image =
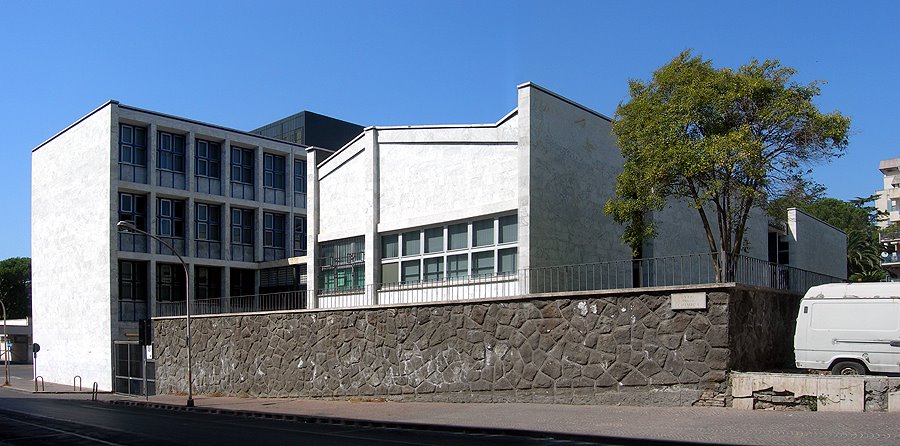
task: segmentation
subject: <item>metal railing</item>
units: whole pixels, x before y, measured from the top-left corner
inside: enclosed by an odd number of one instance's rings
[[[733,282],[742,284],[803,293],[810,287],[824,283],[841,282],[840,278],[745,256],[738,256],[724,259],[718,254],[694,254],[688,255],[521,269],[514,273],[456,278],[408,283],[389,283],[368,285],[353,288],[298,291],[193,300],[190,314],[210,314],[279,311],[312,308],[349,308],[376,305],[411,304],[508,297],[530,294],[712,284]],[[155,316],[183,316],[185,311],[184,301],[157,303]]]

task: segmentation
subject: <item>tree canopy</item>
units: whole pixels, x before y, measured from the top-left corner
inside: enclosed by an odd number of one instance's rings
[[[810,166],[841,155],[846,147],[850,120],[837,112],[821,113],[811,100],[820,94],[820,83],[799,84],[790,80],[796,70],[781,65],[777,60],[751,61],[737,70],[713,68],[711,61],[685,51],[654,72],[650,81],[630,80],[630,100],[617,108],[613,128],[625,160],[624,169],[617,179],[616,198],[607,201],[605,211],[617,221],[626,225],[624,238],[637,255],[643,241],[655,235],[654,223],[646,218],[647,212],[664,207],[669,198],[684,200],[699,212],[710,251],[733,258],[742,252],[747,220],[752,208],[764,204],[768,197],[776,195],[808,174]]]
[[[7,318],[12,319],[31,317],[31,265],[30,258],[24,257],[15,257],[0,261],[0,298],[6,307],[7,313]]]

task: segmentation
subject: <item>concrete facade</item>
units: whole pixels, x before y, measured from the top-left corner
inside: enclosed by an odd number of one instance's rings
[[[788,230],[788,242],[791,258],[790,264],[797,268],[822,273],[841,278],[847,278],[846,262],[841,261],[847,257],[847,235],[842,231],[805,213],[799,209],[791,208],[788,212],[787,226]]]
[[[183,236],[173,241],[188,264],[192,295],[197,292],[197,266],[219,271],[217,282],[208,284],[211,292],[227,297],[230,293],[230,274],[233,269],[252,270],[255,278],[250,294],[257,292],[260,278],[255,270],[288,265],[287,257],[293,256],[294,216],[305,216],[306,208],[294,206],[293,175],[294,160],[306,160],[306,147],[260,136],[123,105],[111,100],[33,150],[32,195],[32,237],[34,340],[43,346],[38,358],[38,374],[49,382],[69,382],[77,374],[87,383],[97,381],[101,391],[114,389],[114,343],[133,345],[137,340],[137,319],[155,314],[158,290],[157,265],[174,265],[176,275],[182,272],[178,259],[166,248],[149,239],[141,245],[147,249],[124,250],[119,246],[124,236],[115,227],[120,218],[121,193],[145,198],[146,232],[161,235],[160,199],[183,203]],[[146,166],[142,175],[120,171],[120,124],[146,130]],[[253,199],[232,197],[231,189],[231,150],[234,146],[253,151]],[[200,254],[195,214],[197,204],[219,206],[219,255]],[[219,143],[219,193],[197,184],[204,179],[196,175],[196,141]],[[249,257],[237,259],[231,257],[231,209],[252,210],[253,245]],[[284,204],[264,202],[264,153],[284,157]],[[183,167],[180,183],[172,172],[159,168],[158,138],[164,134],[184,136]],[[264,263],[264,212],[284,216],[283,260]],[[123,301],[120,295],[120,260],[145,266],[144,299]]]

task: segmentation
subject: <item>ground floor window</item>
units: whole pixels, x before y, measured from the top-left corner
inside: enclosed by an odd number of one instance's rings
[[[365,282],[364,251],[364,237],[355,237],[346,239],[320,243],[319,270],[320,282],[324,291],[339,291],[359,289],[364,288]]]
[[[383,234],[380,238],[381,254],[381,284],[436,282],[446,280],[498,276],[516,274],[518,248],[517,214],[481,218],[463,222],[451,222],[447,224]]]
[[[115,361],[114,380],[114,392],[119,393],[137,395],[144,395],[144,365],[143,360],[145,352],[145,347],[134,343],[116,343],[112,344]],[[155,361],[149,359],[146,363],[146,389],[148,395],[155,395]]]

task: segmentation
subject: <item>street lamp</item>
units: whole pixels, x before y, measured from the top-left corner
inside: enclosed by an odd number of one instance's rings
[[[135,226],[133,222],[127,221],[119,221],[116,227],[120,230],[139,233],[150,237],[158,241],[167,247],[178,259],[182,265],[185,274],[186,300],[186,341],[188,361],[187,369],[188,381],[188,398],[186,404],[187,407],[194,407],[194,403],[192,395],[191,339],[190,298],[190,284],[188,267],[186,263],[176,250],[168,242],[154,235],[140,229]]]

